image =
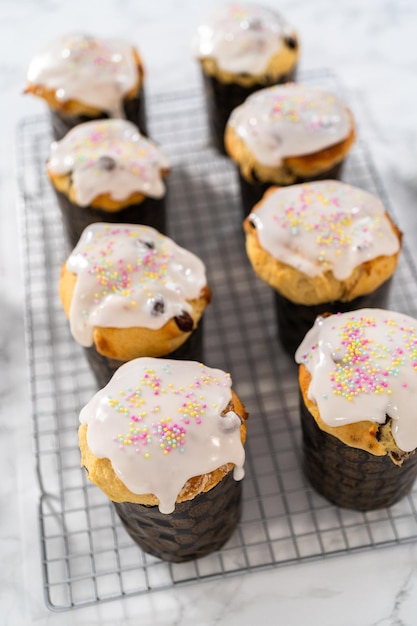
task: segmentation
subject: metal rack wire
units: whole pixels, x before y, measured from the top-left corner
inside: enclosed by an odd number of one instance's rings
[[[205,262],[214,297],[205,317],[205,362],[231,372],[235,389],[251,414],[248,440],[243,515],[238,531],[222,550],[200,560],[184,564],[166,564],[141,552],[121,527],[111,505],[99,489],[89,483],[79,465],[77,438],[78,412],[94,391],[94,383],[80,348],[73,342],[57,294],[58,271],[66,255],[59,213],[43,169],[51,141],[47,119],[40,117],[24,120],[18,130],[20,210],[26,295],[26,320],[36,466],[40,486],[39,521],[45,600],[50,610],[62,610],[202,580],[415,540],[417,536],[417,489],[392,508],[366,513],[337,509],[311,490],[300,470],[300,430],[298,420],[298,396],[295,364],[279,349],[271,290],[256,278],[245,256],[236,173],[230,161],[216,154],[208,144],[203,96],[199,93],[182,93],[153,98],[148,102],[151,136],[161,144],[173,165],[169,180],[169,228],[171,236],[180,244],[197,253]],[[392,286],[391,308],[417,316],[417,274],[406,246]],[[343,179],[379,195],[389,204],[369,156],[359,142],[348,159]],[[327,85],[333,78],[319,72],[308,79]]]

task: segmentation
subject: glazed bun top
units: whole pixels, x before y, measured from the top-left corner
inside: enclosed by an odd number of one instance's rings
[[[240,74],[259,75],[267,71],[271,58],[278,54],[286,47],[293,50],[297,47],[297,40],[295,31],[280,14],[273,10],[253,4],[231,3],[217,9],[207,16],[199,26],[192,43],[194,55],[199,59],[213,59],[219,69],[234,74]]]
[[[95,457],[109,459],[115,474],[133,494],[155,494],[161,513],[170,513],[174,510],[177,497],[188,480],[196,476],[209,473],[226,464],[234,464],[234,479],[243,479],[245,454],[241,437],[242,418],[232,410],[231,376],[219,369],[210,368],[198,362],[148,358],[139,358],[122,365],[107,385],[93,397],[80,413],[80,423],[87,426],[87,446]]]
[[[394,255],[400,250],[400,240],[387,216],[385,209],[379,198],[361,189],[338,181],[328,180],[271,189],[258,204],[248,218],[257,233],[260,245],[276,259],[295,268],[310,277],[319,276],[330,270],[337,280],[347,279],[352,273],[355,267],[383,255]]]
[[[169,168],[169,162],[161,149],[152,141],[141,135],[136,126],[127,120],[111,119],[87,122],[74,127],[60,141],[52,143],[47,167],[48,173],[52,179],[57,176],[70,176],[71,180],[72,197],[79,206],[88,206],[94,199],[103,194],[107,194],[115,201],[125,200],[135,193],[141,193],[146,197],[161,198],[166,193],[163,178]]]
[[[189,314],[192,310],[191,301],[199,297],[206,284],[205,265],[196,255],[178,245],[171,239],[161,234],[153,228],[141,225],[96,223],[85,228],[77,245],[66,261],[65,268],[77,276],[70,305],[69,316],[72,335],[80,345],[87,347],[93,345],[94,327],[115,328],[140,327],[159,330],[171,319]]]
[[[227,125],[244,143],[260,164],[272,167],[279,167],[285,158],[309,155],[344,141],[353,132],[353,121],[349,109],[336,95],[321,89],[303,84],[290,83],[264,88],[250,95],[243,104],[233,110]]]
[[[74,100],[108,113],[112,117],[124,117],[122,101],[127,94],[140,86],[142,78],[139,71],[137,53],[130,43],[115,38],[95,37],[85,34],[75,33],[62,36],[46,44],[32,59],[27,72],[28,84],[41,86],[45,89],[53,91],[58,102]]]
[[[366,421],[384,424],[388,415],[392,420],[392,433],[398,448],[408,453],[417,448],[417,420],[414,408],[417,389],[417,320],[405,314],[381,309],[361,309],[353,312],[318,317],[313,327],[307,334],[296,352],[295,359],[307,369],[311,376],[307,397],[318,406],[321,420],[329,426],[340,426]]]

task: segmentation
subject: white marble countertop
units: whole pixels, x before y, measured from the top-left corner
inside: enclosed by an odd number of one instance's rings
[[[150,94],[201,86],[198,69],[190,53],[190,37],[203,12],[202,4],[188,0],[160,0],[154,3],[137,0],[71,0],[0,0],[0,127],[1,131],[0,176],[1,211],[0,234],[1,317],[0,340],[0,386],[2,435],[0,439],[1,505],[0,532],[0,623],[6,625],[83,624],[200,625],[251,626],[255,623],[334,626],[415,626],[417,622],[417,544],[379,549],[233,577],[106,603],[62,613],[48,612],[43,601],[37,522],[38,491],[33,466],[29,397],[23,333],[23,290],[18,251],[15,188],[15,129],[20,118],[45,111],[42,104],[22,94],[28,60],[38,47],[57,34],[76,29],[125,37],[138,43],[147,67],[147,87]],[[336,72],[346,88],[353,109],[360,122],[360,133],[367,143],[404,230],[417,241],[417,44],[417,5],[415,0],[324,0],[281,0],[279,8],[297,28],[303,43],[301,68],[328,68]],[[205,0],[204,13],[218,1]]]

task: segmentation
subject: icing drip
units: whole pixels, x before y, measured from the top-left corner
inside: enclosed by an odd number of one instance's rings
[[[285,85],[278,85],[260,90],[248,97],[245,102],[233,111],[228,122],[247,145],[259,162],[268,166],[279,166],[286,157],[307,155],[343,141],[351,131],[351,121],[345,106],[335,95],[306,85],[292,83]]]
[[[111,462],[115,473],[132,492],[138,494],[154,494],[160,502],[159,506],[161,513],[170,513],[174,510],[177,497],[185,484],[192,477],[210,472],[228,463],[236,464],[234,476],[237,481],[243,478],[245,454],[240,437],[240,418],[232,412],[227,413],[228,425],[224,427],[222,414],[231,400],[231,377],[223,371],[207,367],[197,362],[147,358],[140,358],[129,362],[120,367],[107,386],[96,394],[80,413],[81,424],[88,424],[87,439],[89,448],[97,458],[108,458]]]
[[[193,40],[193,48],[196,58],[214,58],[218,66],[225,71],[237,74],[242,73],[257,75],[265,71],[270,60],[283,46],[283,38],[294,35],[294,31],[278,13],[269,9],[254,5],[247,5],[234,3],[218,9],[208,16],[202,24],[198,27],[196,35]]]
[[[70,174],[75,192],[75,199],[80,206],[87,206],[100,195],[108,193],[115,200],[124,200],[137,191],[148,197],[160,198],[165,194],[165,188],[160,171],[169,167],[168,161],[156,144],[141,135],[133,123],[123,120],[99,120],[81,124],[72,129],[61,141],[52,143],[48,168],[53,174],[62,175]]]
[[[94,326],[120,328],[133,327],[160,328],[172,318],[192,310],[188,301],[199,297],[201,290],[206,284],[205,266],[199,258],[150,227],[120,224],[96,223],[85,229],[77,245],[67,261],[68,270],[77,275],[70,311],[70,327],[75,340],[83,346],[91,346],[93,342]]]
[[[350,276],[355,267],[378,256],[395,254],[399,249],[400,243],[390,224],[381,201],[376,197],[355,187],[335,181],[320,181],[308,184],[295,185],[278,189],[267,196],[257,210],[252,213],[250,219],[257,229],[260,244],[275,258],[312,277],[330,270],[337,279],[344,280]]]
[[[318,405],[321,419],[331,427],[368,420],[382,424],[386,421],[386,414],[392,418],[392,434],[399,448],[407,453],[417,447],[417,419],[413,408],[417,391],[417,320],[403,314],[379,309],[363,309],[356,311],[323,318],[319,317],[313,327],[307,334],[297,351],[295,357],[296,361],[305,365],[312,377],[307,396]]]
[[[40,85],[55,92],[56,100],[63,102],[75,100],[106,112],[112,117],[124,117],[122,102],[124,96],[138,84],[138,70],[133,51],[133,46],[118,39],[93,37],[81,34],[69,34],[61,37],[49,43],[33,58],[28,68],[27,79],[31,84]]]

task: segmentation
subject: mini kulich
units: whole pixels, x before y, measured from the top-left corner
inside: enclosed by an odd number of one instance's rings
[[[138,126],[142,133],[146,134],[146,120],[144,90],[144,72],[142,60],[137,49],[128,42],[115,38],[93,36],[89,34],[71,33],[49,42],[32,58],[27,71],[27,83],[25,91],[42,99],[47,103],[50,113],[53,134],[55,139],[60,139],[72,128],[80,123],[99,118],[127,118]]]
[[[299,366],[299,381],[301,393],[301,420],[303,435],[304,465],[305,474],[315,489],[328,500],[342,507],[365,511],[393,505],[410,491],[417,474],[417,419],[415,409],[415,399],[417,391],[417,320],[400,313],[382,309],[361,309],[353,312],[319,317],[297,350],[295,358]]]
[[[287,185],[325,178],[340,179],[341,167],[355,140],[355,125],[352,113],[346,104],[333,93],[307,84],[289,83],[260,90],[247,98],[244,103],[233,111],[226,126],[225,137],[226,151],[238,168],[243,211],[246,216],[271,185]]]
[[[370,306],[387,307],[389,295],[390,279],[395,272],[402,243],[401,233],[388,214],[379,198],[359,188],[337,181],[329,180],[269,189],[244,222],[247,254],[256,274],[274,290],[279,338],[286,351],[292,355],[319,314],[344,311]]]
[[[220,548],[230,537],[239,521],[241,497],[241,481],[244,470],[247,413],[232,388],[232,381],[229,374],[194,361],[176,361],[167,359],[139,358],[121,366],[108,384],[94,396],[82,410],[80,416],[79,440],[82,464],[88,472],[88,478],[110,498],[128,533],[144,551],[167,561],[180,562],[201,557]]]
[[[239,105],[253,92],[268,86],[294,79],[299,53],[299,44],[297,34],[281,14],[274,10],[254,4],[230,3],[218,8],[206,17],[198,27],[192,42],[194,55],[199,61],[205,88],[206,103],[213,145],[224,154],[224,133],[226,124],[232,110]]]
[[[60,297],[74,340],[83,347],[99,387],[103,387],[120,365],[127,361],[143,356],[203,360],[202,317],[211,297],[204,264],[198,257],[150,227],[137,225],[97,223],[90,226],[83,233],[79,242],[62,267],[59,288]]]
[[[72,129],[62,140],[52,143],[47,164],[47,173],[57,198],[62,216],[65,235],[71,248],[75,246],[84,229],[91,224],[97,222],[136,223],[151,226],[166,234],[166,180],[169,173],[169,162],[159,146],[141,134],[136,126],[127,120],[110,119],[87,122]]]

